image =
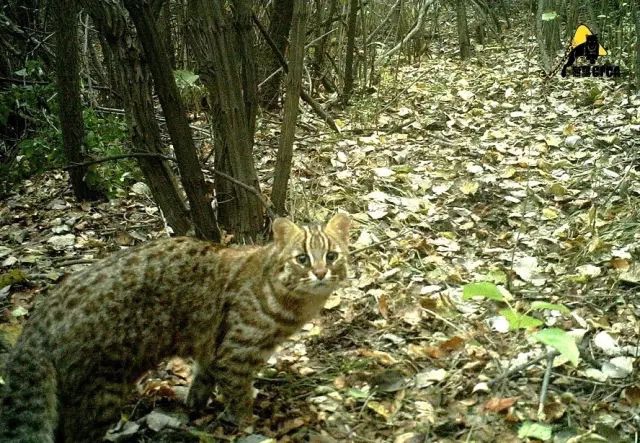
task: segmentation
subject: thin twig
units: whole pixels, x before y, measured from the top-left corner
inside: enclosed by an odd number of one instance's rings
[[[67,165],[62,168],[64,170],[68,170],[79,167],[82,167],[94,164],[123,159],[129,158],[152,157],[172,161],[176,161],[173,157],[166,155],[158,153],[150,153],[141,152],[137,153],[132,153],[115,155],[86,161],[78,163],[74,163]]]
[[[462,334],[466,333],[467,332],[452,322],[443,317],[435,312],[429,309],[423,307],[422,310],[438,320],[439,320],[448,325]]]
[[[510,369],[499,376],[493,380],[492,380],[487,384],[491,387],[501,382],[506,379],[510,378],[513,375],[520,372],[530,366],[532,366],[547,358],[547,355],[556,351],[551,351],[548,353],[544,353],[529,361]]]
[[[157,153],[131,153],[127,154],[123,154],[110,156],[78,163],[74,163],[63,167],[62,170],[68,170],[74,168],[110,161],[128,158],[147,157],[155,157],[161,159],[175,162],[177,160],[174,157]],[[278,217],[278,215],[273,209],[272,203],[261,193],[257,189],[238,180],[223,172],[209,168],[208,170],[214,174],[229,181],[255,195],[263,205],[268,215],[271,219]]]
[[[332,28],[332,29],[319,36],[313,40],[305,44],[305,49],[306,49],[310,48],[313,44],[322,39],[328,35],[336,31],[338,29],[336,28]]]
[[[412,230],[405,228],[398,234],[392,237],[388,237],[388,238],[371,244],[367,246],[360,248],[350,252],[350,255],[354,255],[359,253],[363,251],[389,242],[397,239],[405,235]]]
[[[98,106],[93,108],[98,112],[109,113],[117,115],[126,115],[126,110],[119,108],[111,108],[100,106]],[[212,136],[212,133],[208,130],[197,126],[190,123],[189,127],[193,130],[204,134],[210,137]],[[166,123],[166,119],[163,117],[158,115],[154,115],[156,120],[161,123]]]
[[[57,262],[56,265],[58,267],[65,267],[74,265],[85,264],[91,264],[95,263],[98,259],[69,259],[69,260]]]
[[[550,378],[553,367],[553,361],[558,352],[554,350],[551,351],[546,354],[547,364],[545,372],[542,383],[539,399],[538,416],[540,417],[543,413],[544,409],[544,405],[547,396],[549,383]]]
[[[233,183],[249,192],[253,194],[257,197],[264,207],[270,219],[278,218],[278,214],[273,210],[273,206],[271,202],[260,192],[257,189],[238,180],[225,173],[213,169],[209,169],[209,171]]]
[[[340,130],[333,119],[322,107],[318,102],[314,99],[303,89],[301,89],[300,96],[321,118],[326,123],[337,133],[340,133]],[[286,74],[288,71],[288,65],[283,55],[279,50],[264,27],[255,14],[252,14],[252,19],[254,23],[280,63],[283,70]]]

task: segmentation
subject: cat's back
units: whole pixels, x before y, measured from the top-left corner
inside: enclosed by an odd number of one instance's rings
[[[185,237],[156,240],[124,251],[120,251],[67,278],[57,287],[52,289],[37,307],[30,323],[25,329],[24,339],[43,341],[40,345],[51,350],[55,359],[73,361],[72,355],[91,354],[94,349],[125,349],[135,344],[144,347],[146,341],[158,350],[171,345],[177,325],[185,325],[186,317],[196,309],[200,309],[215,297],[217,272],[220,262],[220,246],[211,242]]]
[[[73,310],[80,304],[91,305],[91,299],[105,303],[114,302],[126,302],[134,294],[142,292],[149,294],[163,292],[168,289],[189,284],[196,277],[204,273],[214,272],[219,260],[219,252],[222,246],[209,242],[187,237],[178,237],[155,240],[133,248],[117,252],[85,269],[66,278],[58,287],[53,289],[44,303],[50,308],[61,304],[68,310]]]

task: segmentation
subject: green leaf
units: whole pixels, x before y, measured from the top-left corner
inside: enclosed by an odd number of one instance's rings
[[[352,388],[347,391],[347,395],[348,395],[353,398],[358,399],[364,399],[368,398],[370,394],[362,390],[356,388]]]
[[[558,14],[557,15],[556,11],[547,11],[542,14],[542,21],[550,21],[555,20]]]
[[[532,335],[534,339],[555,349],[575,366],[577,366],[580,358],[578,349],[574,339],[564,330],[556,328],[551,328],[547,329],[544,329]]]
[[[192,86],[196,84],[199,78],[199,75],[187,70],[175,70],[174,75],[179,87],[183,87]]]
[[[20,317],[24,316],[28,314],[28,312],[24,307],[20,306],[11,311],[11,315],[15,317]]]
[[[477,282],[475,283],[469,283],[463,287],[463,299],[466,300],[475,297],[481,297],[486,298],[492,300],[500,301],[504,301],[505,299],[501,292],[495,284],[488,282]]]
[[[537,327],[543,324],[542,320],[523,314],[519,313],[511,309],[504,309],[498,312],[507,319],[511,330],[523,329],[528,329]]]
[[[503,284],[503,285],[507,283],[507,274],[503,271],[499,269],[496,268],[491,270],[484,276],[487,280],[496,284]]]
[[[545,302],[540,301],[536,301],[531,304],[531,310],[555,310],[560,312],[566,314],[570,313],[570,310],[565,306],[561,304],[556,304]]]
[[[544,441],[550,440],[552,437],[552,429],[550,425],[532,422],[526,421],[528,422],[524,422],[518,431],[518,437],[522,439],[529,437]]]

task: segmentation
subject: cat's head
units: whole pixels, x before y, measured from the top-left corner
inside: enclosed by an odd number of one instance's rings
[[[326,297],[347,278],[348,264],[348,244],[350,220],[346,214],[335,214],[325,225],[319,225],[299,226],[286,218],[279,218],[273,221],[273,234],[276,251],[275,280],[295,296],[314,295]]]

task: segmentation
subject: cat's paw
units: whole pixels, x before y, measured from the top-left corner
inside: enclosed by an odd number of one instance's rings
[[[205,408],[212,393],[212,388],[203,384],[193,384],[189,390],[186,400],[186,405],[190,408],[196,410],[200,410]]]
[[[224,421],[233,425],[240,430],[245,430],[253,425],[256,420],[256,418],[251,411],[239,410],[233,410],[233,408],[227,408],[222,414],[220,418]]]

